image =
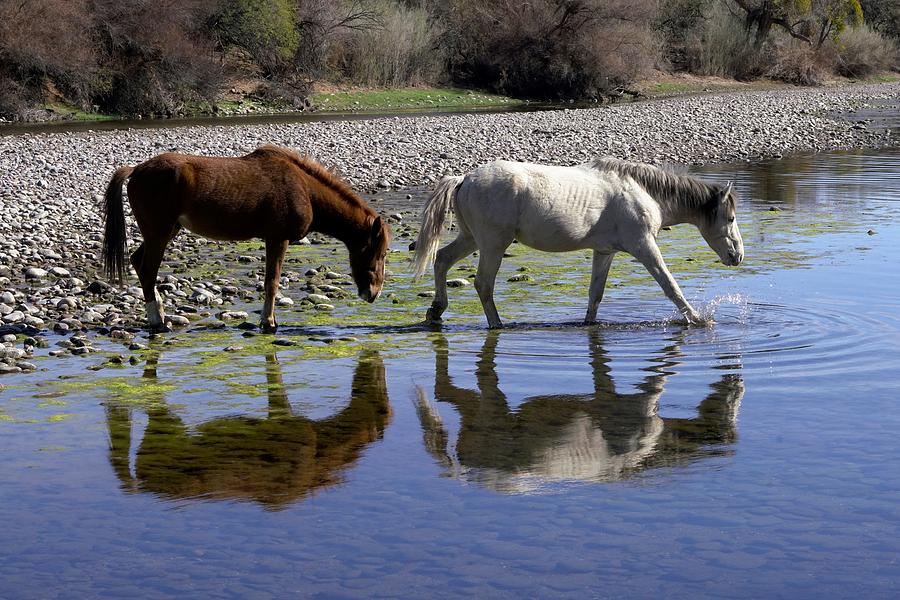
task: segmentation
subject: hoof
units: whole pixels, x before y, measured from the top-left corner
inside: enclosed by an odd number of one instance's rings
[[[168,333],[172,331],[170,327],[164,323],[157,325],[150,325],[149,328],[150,333],[158,334],[161,333]]]
[[[270,325],[263,323],[260,324],[260,329],[263,334],[273,334],[277,332],[278,324]]]
[[[439,311],[432,307],[427,310],[425,320],[429,323],[434,324],[438,324],[442,323],[442,319],[441,315],[443,311]]]

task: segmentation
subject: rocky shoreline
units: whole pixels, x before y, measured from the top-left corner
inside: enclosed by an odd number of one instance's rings
[[[133,333],[143,322],[143,305],[138,288],[115,289],[102,282],[98,261],[102,227],[98,201],[114,169],[169,150],[210,155],[241,155],[267,142],[285,146],[312,156],[342,174],[388,215],[396,209],[380,199],[384,191],[430,185],[445,174],[458,174],[496,158],[571,165],[604,154],[646,162],[684,164],[753,160],[790,153],[896,145],[897,133],[872,128],[864,121],[836,117],[900,98],[900,83],[830,88],[728,93],[661,100],[600,108],[522,113],[476,114],[243,126],[225,126],[0,136],[0,374],[37,368],[28,359],[34,348],[49,344],[42,336],[52,331],[67,337],[55,353],[90,353],[89,332],[111,335],[140,350]],[[220,321],[245,318],[247,313],[232,310],[237,301],[256,302],[259,281],[169,276],[162,282],[176,325],[186,325],[198,317],[218,315]],[[287,276],[300,282],[304,292],[282,300],[283,305],[312,296],[339,299],[349,295],[340,288],[341,274],[326,266]],[[180,235],[167,255],[190,263],[209,244],[191,235]],[[406,220],[417,221],[414,207],[408,207]],[[413,229],[402,223],[407,238]],[[406,243],[399,235],[397,248]]]

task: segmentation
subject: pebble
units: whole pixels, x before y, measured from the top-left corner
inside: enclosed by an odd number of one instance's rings
[[[463,278],[457,278],[453,279],[447,280],[446,285],[453,288],[458,287],[462,287],[470,285],[472,283],[468,280]]]

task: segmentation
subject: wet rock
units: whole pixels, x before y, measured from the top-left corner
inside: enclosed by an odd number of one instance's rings
[[[166,317],[167,321],[176,327],[184,327],[189,325],[190,321],[187,317],[180,315],[170,315]]]
[[[19,373],[23,370],[21,368],[15,365],[11,365],[0,361],[0,375],[5,374]]]
[[[246,320],[249,316],[247,312],[241,311],[224,311],[217,314],[216,317],[222,321],[239,320]]]
[[[114,288],[109,284],[105,282],[96,280],[92,282],[87,286],[86,291],[92,294],[98,295],[106,293],[112,291]]]
[[[22,311],[16,310],[2,316],[2,320],[4,323],[8,323],[12,324],[24,321],[25,315]]]
[[[447,280],[446,285],[452,288],[469,286],[472,283],[468,280],[463,278],[456,278],[454,279]]]

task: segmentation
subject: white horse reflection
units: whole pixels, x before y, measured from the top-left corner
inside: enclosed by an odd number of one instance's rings
[[[446,337],[435,337],[436,369],[434,398],[453,405],[461,417],[455,443],[449,444],[448,433],[435,404],[430,403],[420,387],[416,405],[428,452],[447,468],[447,474],[499,491],[512,492],[534,491],[551,481],[615,481],[649,468],[675,465],[728,452],[726,447],[736,441],[736,416],[745,389],[740,377],[728,373],[711,385],[712,390],[699,404],[695,418],[668,418],[658,416],[660,398],[669,375],[664,364],[645,377],[635,393],[617,393],[599,331],[589,331],[594,390],[585,395],[544,395],[529,397],[515,410],[511,409],[499,385],[495,361],[499,332],[488,332],[476,367],[477,391],[455,386],[449,374]],[[677,344],[662,350],[670,362],[679,354]]]

